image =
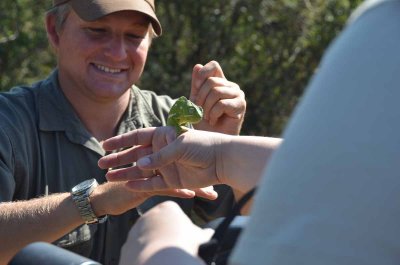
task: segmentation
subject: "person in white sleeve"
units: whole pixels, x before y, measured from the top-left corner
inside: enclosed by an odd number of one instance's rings
[[[400,73],[400,1],[396,0],[365,1],[353,14],[347,26],[326,51],[318,71],[312,79],[283,134],[284,141],[260,137],[227,136],[220,134],[190,131],[173,140],[171,130],[163,128],[139,130],[120,138],[106,141],[105,146],[111,148],[130,141],[130,135],[139,135],[137,144],[152,143],[155,137],[165,136],[162,140],[167,146],[153,154],[148,150],[138,162],[138,166],[127,171],[114,171],[108,173],[109,180],[130,180],[127,185],[132,189],[144,191],[164,189],[170,187],[196,187],[223,182],[237,188],[250,189],[260,179],[250,214],[250,220],[240,237],[229,261],[229,265],[286,265],[290,264],[325,265],[373,265],[380,264],[391,265],[400,264],[400,176],[399,172],[400,150]],[[174,264],[205,264],[197,255],[198,245],[210,239],[212,231],[201,229],[191,223],[173,203],[164,203],[145,214],[132,229],[122,251],[121,265],[134,264],[164,264],[167,259]],[[134,180],[140,170],[155,168],[161,172],[157,178]],[[116,155],[99,161],[102,166],[116,163]],[[248,155],[248,148],[254,149],[254,155]],[[267,163],[263,174],[259,168]],[[245,174],[236,178],[234,172]]]

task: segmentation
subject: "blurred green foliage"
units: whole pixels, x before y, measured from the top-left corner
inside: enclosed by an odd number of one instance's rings
[[[315,72],[324,50],[343,27],[350,13],[362,0],[190,0],[167,0],[156,1],[158,16],[163,26],[164,34],[153,42],[145,71],[139,85],[143,89],[150,89],[162,94],[168,94],[174,97],[189,95],[191,79],[191,70],[196,63],[204,64],[212,60],[219,61],[227,78],[239,84],[246,94],[248,108],[242,134],[279,136],[289,116],[313,73]],[[55,59],[48,45],[44,28],[44,13],[51,5],[51,0],[1,0],[0,5],[0,90],[8,90],[14,85],[31,83],[46,77],[56,65]]]

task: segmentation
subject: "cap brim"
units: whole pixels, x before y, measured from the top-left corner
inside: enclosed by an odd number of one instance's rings
[[[136,11],[148,16],[151,20],[152,26],[158,37],[162,34],[162,30],[161,25],[152,7],[145,1],[120,0],[116,1],[115,0],[103,1],[93,1],[71,0],[69,3],[79,17],[86,21],[93,21],[98,19],[104,16],[115,12],[122,11]],[[98,3],[101,2],[101,4]]]

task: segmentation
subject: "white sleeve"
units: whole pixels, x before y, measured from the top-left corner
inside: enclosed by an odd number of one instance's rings
[[[284,134],[284,142],[271,161],[257,193],[250,222],[242,235],[229,264],[291,265],[295,264],[320,265],[389,265],[400,264],[400,1],[386,1],[368,10],[351,23],[333,43],[325,55],[318,71],[309,85]]]

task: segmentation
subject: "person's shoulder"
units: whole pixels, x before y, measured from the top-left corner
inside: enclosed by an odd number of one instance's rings
[[[0,112],[6,112],[12,110],[16,111],[21,109],[27,108],[31,109],[35,101],[37,91],[37,87],[40,87],[40,83],[36,83],[30,86],[24,85],[12,87],[9,91],[5,91],[0,93]]]
[[[17,112],[22,109],[29,108],[33,102],[34,95],[33,94],[33,90],[28,86],[16,86],[7,91],[0,93],[0,113],[4,113]]]
[[[17,129],[20,128],[25,128],[31,124],[35,124],[36,119],[37,115],[37,105],[38,93],[40,89],[43,85],[45,81],[41,81],[30,85],[24,85],[12,87],[9,91],[5,91],[0,93],[0,118],[2,121],[0,125],[3,129],[7,131],[11,128]]]
[[[3,104],[0,105],[0,112],[6,110],[8,107],[13,106],[17,108],[21,108],[28,107],[32,111],[33,105],[39,104],[37,101],[40,96],[44,94],[48,94],[50,90],[54,89],[57,85],[57,72],[55,71],[46,78],[30,84],[19,85],[11,88],[7,91],[0,92],[0,100]]]
[[[398,0],[366,0],[358,7],[357,7],[349,18],[347,22],[348,25],[353,23],[363,16],[367,14],[372,11],[378,10],[376,9],[385,5],[393,5],[391,6],[398,5],[400,8],[400,1]]]

